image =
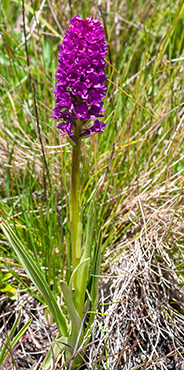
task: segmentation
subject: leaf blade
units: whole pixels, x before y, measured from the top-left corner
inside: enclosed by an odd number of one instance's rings
[[[61,335],[65,336],[69,335],[68,334],[67,326],[65,317],[61,311],[54,296],[51,291],[40,268],[39,269],[32,257],[26,250],[21,242],[6,221],[1,222],[1,227],[6,237],[14,251],[18,257],[26,272],[43,297],[49,308],[53,316]]]

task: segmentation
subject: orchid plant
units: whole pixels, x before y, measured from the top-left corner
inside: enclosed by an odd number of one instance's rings
[[[104,132],[105,123],[100,122],[104,112],[102,99],[106,96],[104,84],[107,78],[104,72],[106,64],[104,60],[107,50],[103,28],[99,20],[89,17],[82,19],[79,15],[75,15],[70,24],[60,48],[56,77],[58,81],[53,92],[56,96],[56,106],[51,117],[59,122],[57,128],[61,131],[60,136],[66,136],[72,146],[72,161],[71,184],[70,206],[72,253],[72,261],[70,281],[68,285],[65,281],[61,281],[61,288],[69,317],[69,321],[58,304],[41,270],[35,263],[30,255],[16,236],[7,222],[3,221],[1,225],[3,231],[20,260],[25,270],[43,297],[57,325],[60,336],[56,342],[60,344],[55,347],[56,352],[66,350],[66,360],[71,368],[77,368],[83,361],[82,355],[79,350],[80,346],[85,345],[83,323],[88,311],[88,322],[86,326],[89,332],[94,319],[94,313],[97,309],[98,299],[98,278],[94,276],[99,274],[101,254],[97,250],[92,278],[89,271],[91,260],[91,237],[92,207],[90,207],[85,245],[82,246],[82,232],[80,194],[81,196],[80,181],[80,157],[82,140],[96,133]],[[46,361],[44,369],[49,368],[48,361]]]

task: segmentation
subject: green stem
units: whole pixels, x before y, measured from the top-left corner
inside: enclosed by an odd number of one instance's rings
[[[71,186],[71,226],[72,248],[72,258],[73,270],[76,268],[80,261],[81,255],[81,237],[80,214],[80,157],[81,145],[81,141],[79,137],[79,132],[80,132],[78,127],[76,124],[75,131],[75,135],[77,138],[76,143],[77,141],[76,145],[73,146],[72,151],[72,163]]]

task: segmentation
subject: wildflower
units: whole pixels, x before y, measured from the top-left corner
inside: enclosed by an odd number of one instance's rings
[[[57,127],[62,131],[62,136],[66,134],[73,137],[75,136],[75,127],[78,126],[79,130],[79,137],[91,135],[96,132],[103,132],[105,125],[96,118],[103,117],[104,110],[102,101],[106,95],[104,84],[106,80],[106,76],[104,70],[106,63],[104,59],[107,52],[107,46],[102,26],[99,20],[88,17],[85,20],[76,14],[72,20],[71,18],[69,28],[66,32],[63,42],[60,46],[58,71],[56,74],[57,82],[55,90],[53,92],[56,96],[56,106],[53,111],[53,118],[61,121]],[[86,126],[90,121],[94,121],[93,127]]]

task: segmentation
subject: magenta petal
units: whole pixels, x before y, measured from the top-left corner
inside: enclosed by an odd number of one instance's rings
[[[73,134],[73,127],[71,122],[66,122],[68,123],[61,123],[56,127],[59,129],[63,132],[61,135],[62,136],[66,135],[65,134],[65,130],[69,136],[72,136]]]
[[[66,92],[58,96],[58,105],[63,106],[70,106],[72,104],[71,99],[70,93],[68,92]]]
[[[78,105],[74,111],[75,112],[77,117],[80,118],[86,118],[88,114],[88,108],[86,104],[87,103],[82,103]]]
[[[95,125],[91,127],[90,130],[95,133],[98,132],[104,132],[103,128],[107,125],[106,124],[99,121],[100,120],[95,120],[94,124]]]
[[[81,97],[81,98],[85,99],[87,96],[88,89],[87,84],[81,81],[77,81],[79,82],[75,82],[72,87],[72,93],[75,95],[80,95]]]

